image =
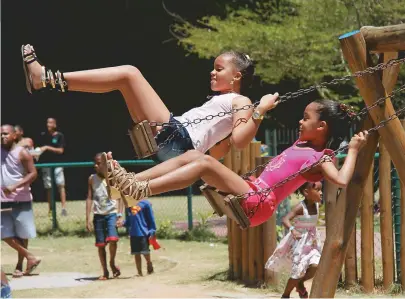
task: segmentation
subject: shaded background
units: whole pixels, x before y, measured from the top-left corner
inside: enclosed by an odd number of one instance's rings
[[[128,64],[137,66],[172,112],[178,115],[193,107],[204,103],[209,92],[209,76],[213,60],[204,60],[189,54],[175,42],[168,29],[174,19],[163,9],[162,2],[154,0],[141,1],[2,1],[2,123],[19,124],[24,128],[25,135],[37,141],[40,133],[46,129],[46,119],[51,116],[58,120],[58,128],[65,136],[66,144],[64,161],[91,161],[96,152],[112,150],[115,157],[120,160],[136,158],[127,130],[132,123],[124,101],[119,92],[113,92],[106,94],[43,92],[31,95],[26,91],[20,51],[21,45],[28,43],[33,45],[41,62],[54,71],[59,69],[63,72]],[[169,9],[189,19],[194,20],[214,11],[220,14],[223,8],[217,1],[189,0],[164,1]],[[87,177],[93,171],[88,168],[65,169],[67,193],[68,200],[85,198]],[[293,81],[277,86],[263,85],[258,77],[249,95],[252,101],[257,101],[265,93],[278,91],[282,93],[295,90],[299,87]],[[282,115],[286,124],[295,125],[301,116],[306,99],[279,106],[277,114]],[[39,177],[33,185],[35,200],[43,199],[42,181]],[[264,141],[264,126],[274,125],[270,120],[261,125],[257,138]]]

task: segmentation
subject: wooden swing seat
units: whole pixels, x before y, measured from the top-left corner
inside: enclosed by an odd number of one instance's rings
[[[234,195],[225,193],[205,183],[200,189],[202,193],[206,198],[217,215],[221,217],[225,214],[228,217],[233,220],[238,224],[241,229],[246,229],[250,227],[250,221],[241,206],[238,199]]]
[[[142,158],[148,157],[154,154],[158,151],[158,147],[151,128],[149,122],[146,120],[136,124],[129,130],[129,134],[137,156],[140,159],[144,159]]]

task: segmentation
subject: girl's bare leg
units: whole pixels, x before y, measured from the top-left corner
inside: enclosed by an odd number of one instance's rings
[[[205,155],[197,150],[190,150],[185,153],[177,157],[170,159],[155,166],[146,170],[136,174],[135,177],[137,180],[141,180],[152,179],[160,177],[170,172],[201,158]]]
[[[69,90],[96,93],[104,93],[116,90],[120,91],[124,97],[130,114],[133,120],[137,122],[144,120],[163,122],[169,121],[170,116],[170,112],[157,94],[136,67],[127,65],[121,66],[81,71],[64,73],[65,80],[67,81]],[[42,87],[41,80],[41,65],[37,62],[32,62],[28,67],[33,80],[34,88],[38,89]],[[24,54],[32,52],[26,45]]]
[[[205,154],[203,157],[170,172],[160,177],[150,180],[149,184],[152,194],[158,194],[175,190],[182,189],[192,184],[200,178],[210,185],[215,187],[224,192],[227,192],[236,195],[242,194],[248,192],[250,188],[246,181],[244,180],[238,175],[215,159]]]

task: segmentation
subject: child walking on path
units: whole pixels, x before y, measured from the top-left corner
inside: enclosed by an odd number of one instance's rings
[[[320,239],[316,228],[319,212],[319,205],[322,195],[322,184],[319,182],[314,183],[308,182],[298,189],[305,199],[296,205],[283,219],[283,224],[290,232],[282,239],[272,255],[266,263],[265,268],[275,272],[279,272],[287,269],[291,269],[291,276],[286,285],[282,298],[289,298],[292,290],[295,286],[301,298],[308,298],[308,293],[303,282],[314,277],[321,255]],[[290,223],[294,219],[294,226]]]
[[[147,263],[147,273],[150,274],[154,271],[150,255],[150,239],[155,237],[156,229],[156,225],[151,203],[147,200],[140,200],[137,205],[127,208],[127,217],[125,221],[119,221],[118,226],[125,226],[129,229],[131,252],[131,254],[135,256],[135,261],[138,273],[139,276],[143,276],[142,271],[142,264],[141,255],[143,255]]]
[[[110,265],[114,278],[120,276],[121,272],[119,267],[115,265],[115,259],[117,248],[117,242],[119,239],[116,225],[117,221],[122,217],[122,212],[123,208],[121,199],[113,199],[109,197],[106,187],[106,181],[101,171],[99,166],[101,162],[101,154],[97,154],[95,157],[95,166],[96,174],[89,175],[88,184],[88,196],[86,200],[86,227],[89,232],[93,230],[92,225],[94,226],[95,236],[96,237],[95,246],[98,247],[98,253],[103,271],[103,275],[99,276],[99,280],[105,280],[109,279],[109,272],[107,268],[107,259],[105,247],[109,244],[110,256]],[[94,216],[92,221],[90,216],[92,208]]]

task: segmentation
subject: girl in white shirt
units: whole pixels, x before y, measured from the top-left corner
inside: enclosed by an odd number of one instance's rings
[[[222,157],[229,151],[231,142],[238,148],[243,148],[250,143],[256,134],[263,116],[269,109],[274,108],[274,100],[278,95],[263,97],[253,114],[253,108],[239,111],[235,113],[229,113],[232,109],[236,109],[252,104],[249,98],[241,95],[246,87],[250,86],[254,73],[254,65],[249,56],[235,51],[229,51],[221,54],[214,60],[214,67],[211,73],[211,90],[217,94],[200,107],[194,108],[180,116],[174,117],[164,103],[136,67],[130,65],[65,73],[53,72],[40,64],[33,47],[28,44],[22,46],[22,52],[27,88],[30,93],[46,87],[55,88],[63,92],[67,90],[96,93],[103,93],[118,90],[122,93],[132,118],[136,123],[146,120],[153,122],[173,123],[173,126],[153,128],[157,144],[162,144],[169,136],[174,137],[158,151],[154,158],[157,162],[167,162],[137,174],[137,178],[142,179],[159,176],[163,173],[180,167],[199,158],[209,150],[211,155],[218,159]],[[225,114],[221,117],[217,117],[194,124],[181,127],[181,123],[201,118],[219,113]]]

